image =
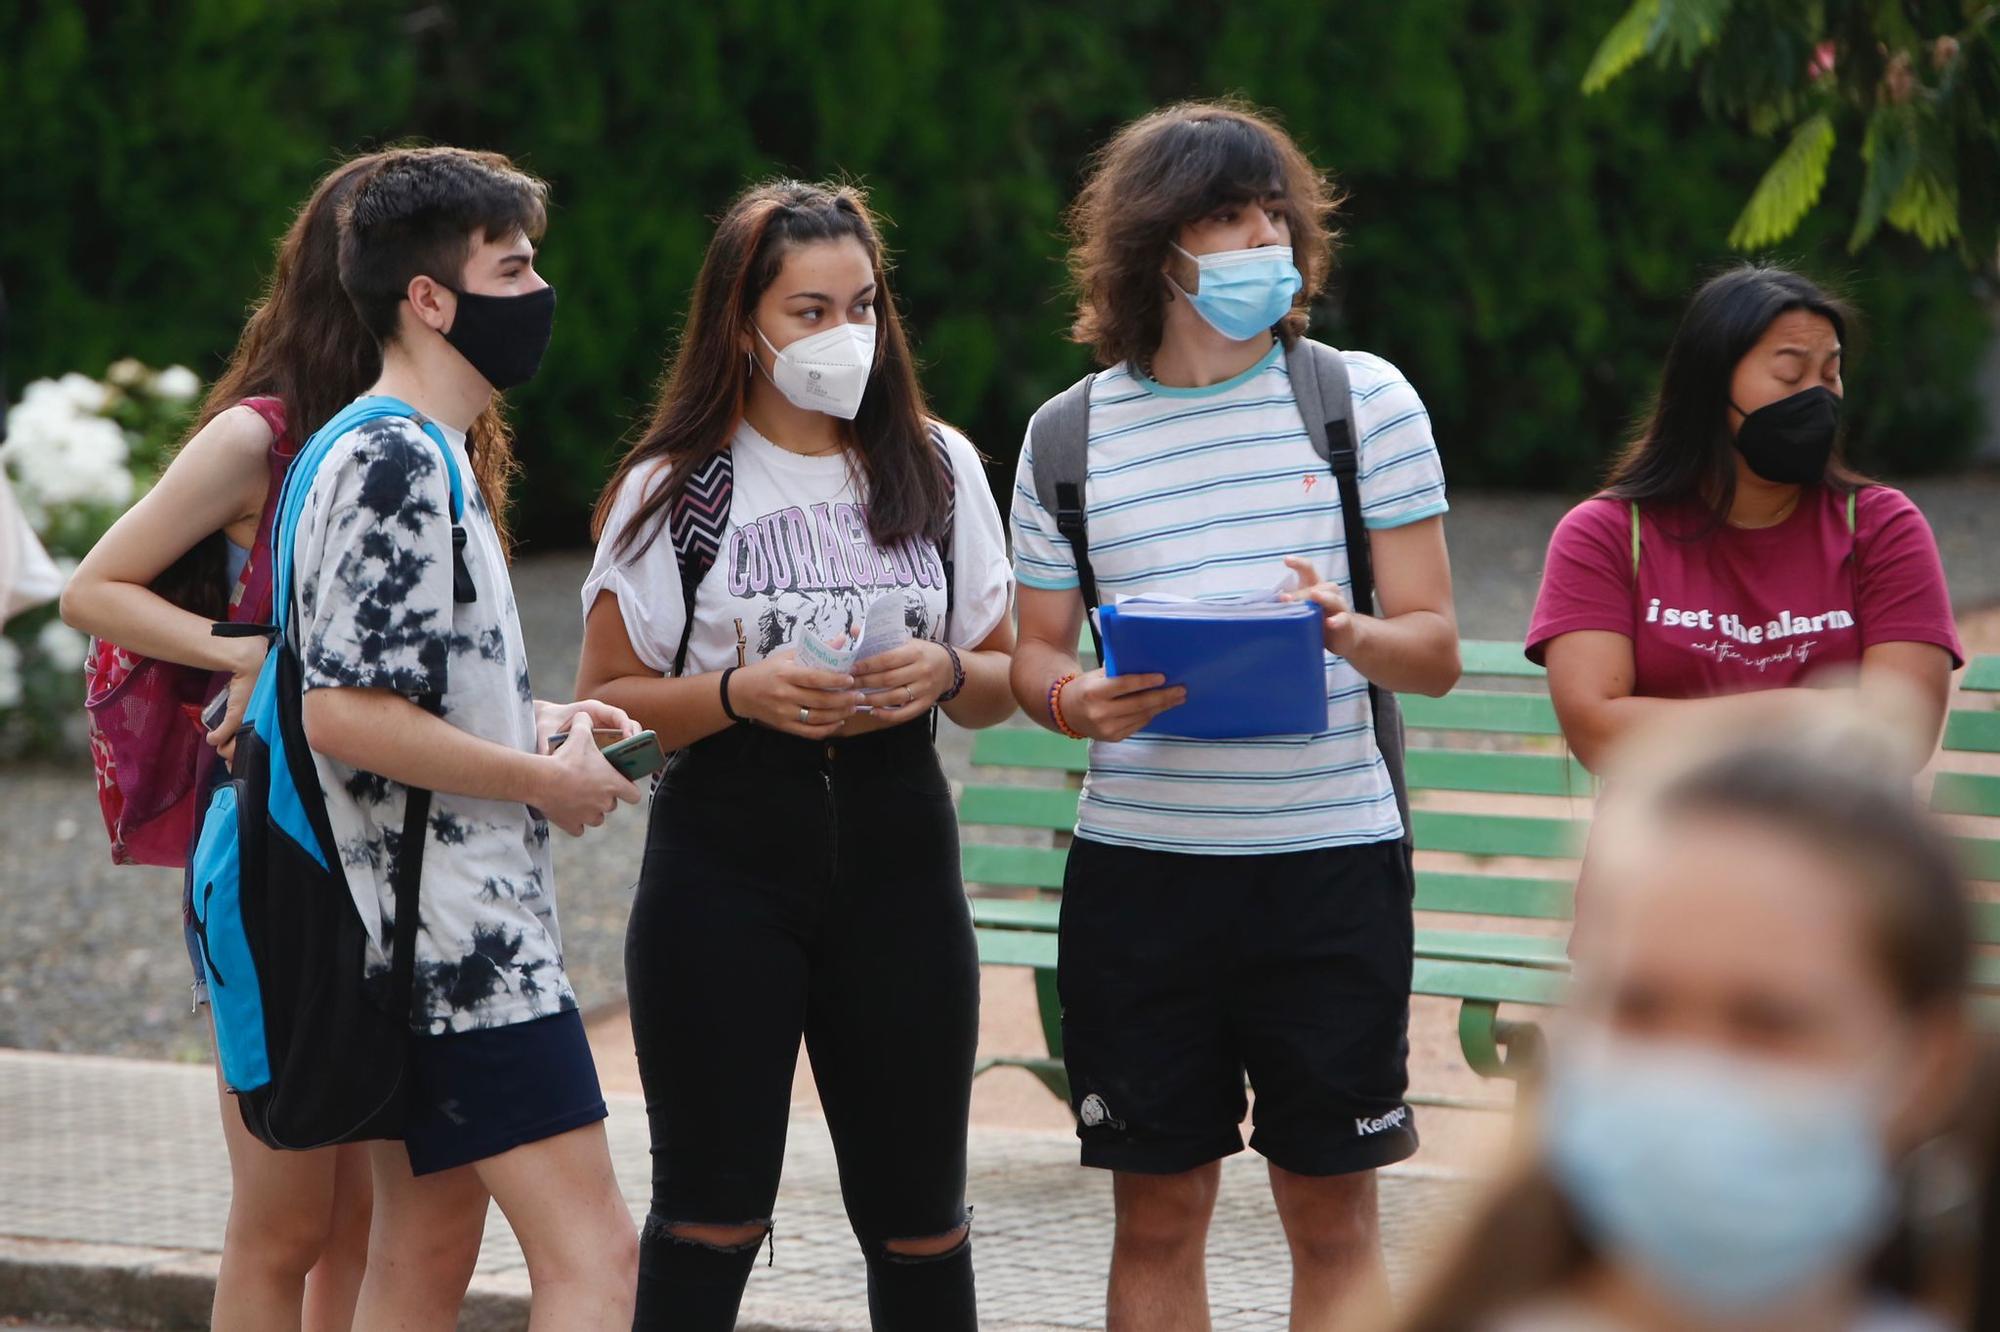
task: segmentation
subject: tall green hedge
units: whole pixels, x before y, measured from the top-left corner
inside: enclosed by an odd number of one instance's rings
[[[512,0],[193,0],[132,5],[29,0],[0,10],[0,275],[13,301],[15,377],[103,365],[121,354],[215,370],[261,281],[289,210],[337,154],[411,136],[507,150],[552,180],[556,204],[542,267],[563,292],[558,331],[542,377],[515,396],[530,481],[521,494],[523,528],[545,545],[573,543],[620,440],[645,409],[715,214],[744,181],[771,173],[850,174],[871,185],[900,255],[899,285],[940,411],[967,427],[1004,470],[1031,409],[1087,366],[1067,342],[1059,218],[1090,150],[1124,119],[1173,98],[1235,92],[1274,108],[1350,192],[1346,242],[1321,335],[1395,359],[1425,394],[1454,481],[1515,486],[1585,485],[1639,408],[1687,290],[1726,255],[1721,240],[1771,148],[1708,122],[1669,77],[1630,77],[1608,95],[1583,99],[1577,78],[1622,0],[1364,0],[1297,6],[1034,0],[736,0],[728,5],[541,5]],[[1892,472],[1926,470],[1962,459],[1978,427],[1972,375],[1990,328],[1958,264],[1894,241],[1850,261],[1840,218],[1826,216],[1785,256],[1846,285],[1873,330],[1852,363],[1850,394],[1861,460]]]

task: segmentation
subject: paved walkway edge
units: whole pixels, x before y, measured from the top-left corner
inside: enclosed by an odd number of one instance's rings
[[[0,1237],[0,1315],[132,1329],[136,1332],[196,1332],[209,1326],[218,1262],[216,1254],[193,1251]],[[503,1288],[514,1283],[483,1277],[472,1282],[457,1325],[458,1332],[518,1332],[528,1326],[529,1302],[525,1292]],[[740,1323],[737,1332],[820,1332],[830,1326],[817,1311],[773,1308],[767,1300],[756,1321]]]
[[[192,1332],[209,1327],[219,1257],[212,1253],[131,1246],[0,1238],[0,1314],[132,1329],[136,1332]],[[499,1282],[475,1282],[465,1301],[458,1332],[515,1332],[527,1325],[528,1303],[525,1293],[482,1288]]]

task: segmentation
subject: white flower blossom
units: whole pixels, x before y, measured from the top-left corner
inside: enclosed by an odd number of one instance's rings
[[[182,401],[193,398],[202,387],[200,378],[190,369],[181,365],[172,365],[156,374],[150,389],[156,396],[173,401]]]
[[[121,388],[130,389],[144,382],[152,373],[144,363],[132,357],[125,357],[113,363],[107,370],[105,378],[111,384]]]
[[[77,372],[70,372],[63,375],[58,382],[59,387],[79,411],[94,414],[102,411],[109,401],[110,391],[103,383]]]
[[[4,635],[0,635],[0,712],[16,707],[22,702],[22,680],[19,668],[20,654],[18,647]]]
[[[38,632],[36,645],[41,655],[63,671],[74,671],[82,667],[88,648],[88,640],[85,636],[59,619],[52,619]]]
[[[20,439],[10,441],[9,462],[25,498],[44,508],[73,504],[127,505],[134,495],[134,480],[125,465],[130,450],[124,433],[116,423],[102,417],[74,415],[57,429],[53,420],[44,420],[38,405]],[[10,435],[15,424],[10,418]]]

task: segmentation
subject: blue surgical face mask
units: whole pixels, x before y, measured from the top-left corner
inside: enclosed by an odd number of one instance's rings
[[[1786,1070],[1759,1061],[1682,1047],[1606,1039],[1554,1054],[1543,1126],[1545,1148],[1557,1181],[1588,1232],[1609,1254],[1643,1270],[1656,1286],[1720,1315],[1764,1308],[1851,1264],[1882,1235],[1890,1213],[1893,1195],[1873,1081]]]
[[[1303,282],[1287,244],[1194,255],[1175,243],[1172,247],[1198,266],[1197,291],[1189,292],[1173,284],[1204,320],[1228,339],[1244,342],[1269,330],[1288,313]]]

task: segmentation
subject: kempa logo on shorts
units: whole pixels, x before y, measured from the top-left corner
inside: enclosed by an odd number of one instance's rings
[[[1408,1119],[1409,1111],[1407,1106],[1401,1106],[1388,1114],[1377,1118],[1355,1118],[1356,1135],[1367,1136],[1403,1126]]]
[[[1096,1127],[1108,1124],[1114,1127],[1122,1127],[1119,1121],[1112,1118],[1108,1105],[1098,1093],[1089,1093],[1082,1102],[1078,1112],[1080,1123],[1085,1127]]]

